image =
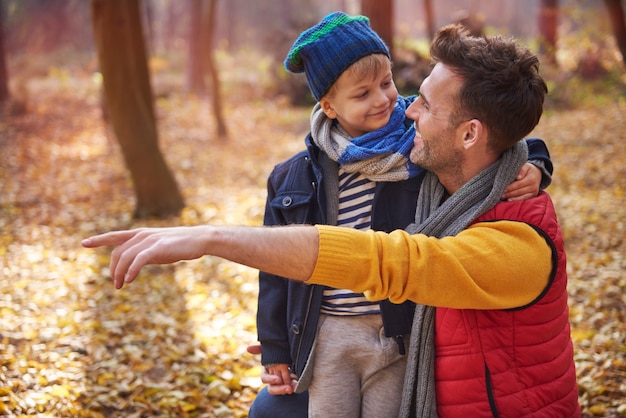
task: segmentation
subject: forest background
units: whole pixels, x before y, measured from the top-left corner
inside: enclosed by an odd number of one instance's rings
[[[532,135],[546,139],[555,165],[554,181],[550,187],[564,231],[568,255],[570,310],[581,406],[585,417],[626,417],[626,277],[625,246],[626,178],[626,73],[608,4],[624,10],[625,1],[561,0],[382,1],[220,0],[1,0],[0,80],[5,76],[6,90],[0,82],[0,416],[83,417],[243,417],[261,385],[259,359],[246,353],[245,346],[256,341],[257,271],[214,258],[146,268],[135,283],[115,292],[108,276],[109,250],[82,250],[80,239],[98,232],[142,226],[189,225],[204,223],[261,225],[265,200],[265,180],[274,165],[302,148],[312,104],[302,77],[286,74],[281,61],[298,33],[332,10],[370,13],[378,30],[393,38],[396,82],[405,94],[412,93],[427,71],[427,44],[433,28],[462,19],[483,32],[513,35],[540,53],[550,92],[543,119]],[[103,86],[112,68],[142,68],[127,63],[142,54],[128,54],[131,44],[111,38],[113,25],[92,16],[92,7],[117,18],[134,7],[138,12],[134,28],[140,31],[147,67],[138,84],[121,84],[121,100],[112,104]],[[150,99],[140,104],[154,127],[124,142],[132,122],[118,120],[135,111],[128,105],[147,91]],[[147,161],[159,158],[170,183],[159,182]],[[158,205],[166,201],[164,212],[139,209]],[[127,152],[147,137],[133,157]],[[141,187],[155,190],[147,200]]]

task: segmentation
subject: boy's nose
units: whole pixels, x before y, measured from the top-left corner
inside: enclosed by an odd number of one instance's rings
[[[378,90],[378,93],[376,97],[376,104],[378,105],[382,105],[388,103],[390,100],[389,96],[382,90]]]

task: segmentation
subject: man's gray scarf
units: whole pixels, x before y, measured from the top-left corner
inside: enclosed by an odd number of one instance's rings
[[[489,210],[501,200],[504,190],[515,178],[522,165],[527,161],[528,151],[526,141],[519,141],[517,145],[503,154],[499,160],[473,178],[444,202],[446,192],[434,174],[429,172],[425,175],[418,198],[415,223],[408,226],[405,230],[412,234],[424,234],[430,236],[441,237],[455,235],[469,226],[472,221]],[[436,404],[434,370],[434,328],[435,308],[417,304],[410,340],[400,417],[414,417],[418,418],[437,417]]]

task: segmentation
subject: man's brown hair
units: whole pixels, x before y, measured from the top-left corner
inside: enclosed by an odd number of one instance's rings
[[[486,125],[490,133],[491,147],[499,153],[511,147],[533,130],[541,118],[547,87],[545,82],[539,74],[539,61],[537,56],[511,39],[500,36],[482,37],[470,36],[468,31],[461,25],[448,25],[438,31],[431,45],[430,52],[433,64],[442,63],[463,79],[463,84],[459,93],[456,116],[461,119],[477,119]]]

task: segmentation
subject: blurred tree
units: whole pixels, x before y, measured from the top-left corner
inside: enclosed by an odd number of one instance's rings
[[[182,17],[184,3],[178,1],[164,0],[165,4],[166,14],[164,25],[165,25],[164,31],[164,49],[169,52],[175,51],[178,37],[178,29],[180,21]],[[187,8],[185,8],[184,12],[187,12]]]
[[[435,31],[435,21],[432,0],[423,0],[424,4],[424,13],[427,31],[427,34],[430,40],[434,39]]]
[[[8,86],[9,84],[4,45],[5,44],[4,27],[4,3],[0,0],[0,103],[6,102],[10,95]]]
[[[132,178],[136,199],[134,218],[158,217],[162,218],[179,214],[184,206],[184,201],[173,176],[170,172],[159,148],[152,93],[145,46],[143,37],[138,0],[92,0],[91,5],[94,36],[100,67],[103,77],[105,103],[113,128]]]
[[[188,44],[188,59],[187,68],[186,87],[189,92],[200,94],[204,94],[206,87],[204,79],[203,62],[204,38],[202,35],[202,16],[203,18],[202,8],[203,0],[190,0],[188,4],[190,21],[189,27]]]
[[[142,17],[143,25],[145,28],[145,44],[148,56],[152,55],[154,53],[155,35],[154,23],[155,19],[154,12],[154,3],[151,1],[140,1],[141,8],[140,15]]]
[[[89,21],[90,3],[83,0],[3,0],[9,17],[7,24],[10,35],[8,42],[5,46],[10,51],[18,51],[23,52],[27,51],[31,54],[47,54],[62,48],[69,50],[91,50],[93,46],[90,25],[84,23]]]
[[[203,22],[205,45],[203,57],[205,58],[206,66],[211,82],[211,89],[212,107],[217,126],[217,136],[221,139],[227,139],[228,135],[227,129],[223,115],[219,75],[214,56],[214,35],[216,24],[216,8],[217,0],[209,0],[208,6],[203,14]]]
[[[541,0],[539,15],[539,52],[544,55],[546,61],[552,64],[556,64],[557,35],[558,19],[559,6],[558,5],[558,0]]]
[[[223,115],[219,77],[219,73],[214,58],[214,44],[213,35],[215,30],[216,0],[209,0],[208,4],[203,0],[192,0],[188,3],[190,19],[188,39],[187,90],[197,94],[204,94],[207,90],[205,82],[205,73],[207,73],[211,82],[211,89],[210,93],[213,115],[217,125],[217,135],[219,139],[227,139],[228,135],[226,124]]]
[[[393,57],[393,0],[361,0],[361,13],[369,18],[374,31],[377,32],[389,48]]]
[[[622,56],[622,60],[626,65],[626,30],[625,15],[622,2],[621,0],[604,0],[606,6],[608,10],[608,12],[616,42]]]

